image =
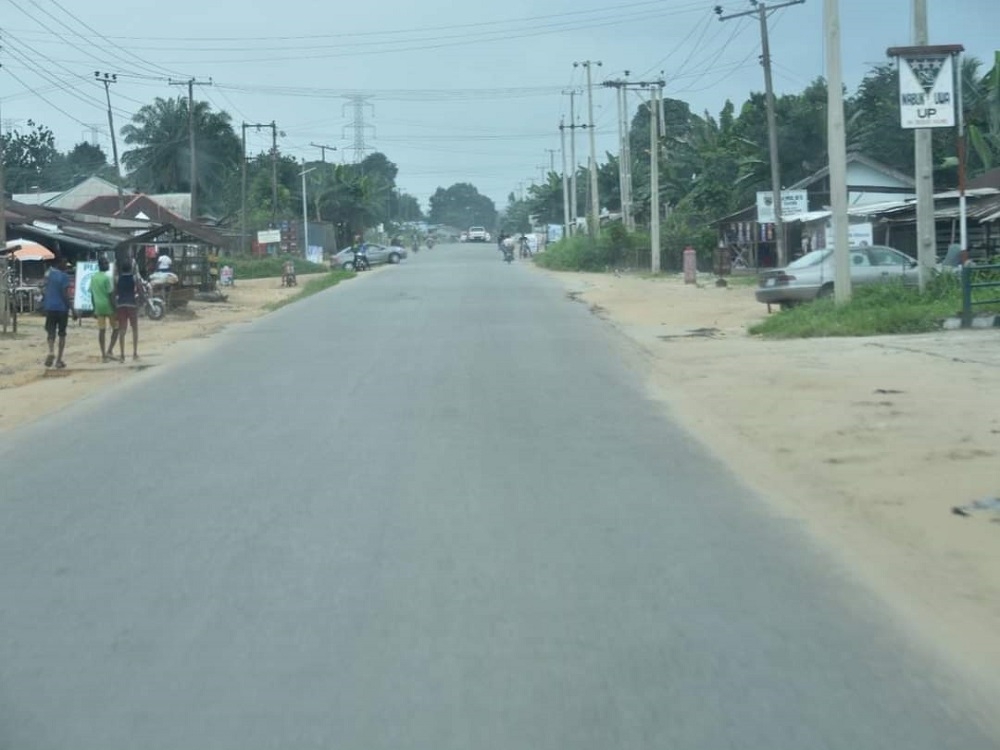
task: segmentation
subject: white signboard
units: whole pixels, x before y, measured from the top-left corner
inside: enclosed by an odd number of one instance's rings
[[[562,225],[550,224],[547,227],[547,241],[550,243],[554,243],[560,241],[563,237],[564,231]]]
[[[808,212],[808,193],[804,190],[789,190],[781,192],[782,206],[782,216],[785,217]],[[757,219],[758,223],[766,224],[775,222],[775,214],[773,204],[773,191],[762,191],[757,193]]]
[[[306,259],[312,263],[321,264],[323,260],[323,247],[311,245],[307,248],[306,255]]]
[[[281,240],[281,231],[277,228],[272,230],[261,230],[257,232],[257,241],[261,244],[268,244],[279,243]]]
[[[874,239],[873,225],[870,223],[860,223],[858,224],[851,224],[848,229],[849,247],[853,248],[855,247],[870,246],[874,244]],[[826,228],[825,239],[827,248],[832,248],[834,245],[833,227],[829,223]]]
[[[955,126],[956,105],[954,71],[954,57],[948,54],[900,57],[898,61],[901,126],[908,129],[947,127]]]
[[[93,307],[90,290],[90,283],[93,275],[97,273],[99,269],[97,261],[86,261],[76,263],[73,308],[78,311],[92,311]]]

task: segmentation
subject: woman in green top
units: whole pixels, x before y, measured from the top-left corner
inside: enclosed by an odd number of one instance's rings
[[[98,337],[102,361],[106,362],[111,360],[118,333],[118,328],[113,291],[113,281],[109,273],[109,263],[104,257],[98,260],[99,272],[93,274],[90,280],[90,289],[94,312],[98,325]],[[106,329],[110,321],[112,335],[110,343],[106,349],[105,344]]]

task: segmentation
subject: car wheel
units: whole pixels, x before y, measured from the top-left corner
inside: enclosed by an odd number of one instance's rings
[[[822,286],[819,291],[817,295],[817,299],[824,299],[833,296],[834,292],[834,286],[831,282]]]
[[[393,253],[389,255],[388,262],[391,264],[398,264],[401,259],[400,255],[397,253]]]
[[[355,269],[353,261],[347,261],[341,265],[342,270],[349,271],[354,271]]]

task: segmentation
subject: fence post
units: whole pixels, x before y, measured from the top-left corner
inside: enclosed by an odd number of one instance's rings
[[[972,312],[972,289],[971,285],[972,269],[970,264],[967,263],[962,265],[961,272],[962,298],[962,305],[961,324],[962,328],[971,328],[973,319]]]

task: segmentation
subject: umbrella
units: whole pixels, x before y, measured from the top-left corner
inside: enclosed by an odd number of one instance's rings
[[[13,257],[22,261],[39,261],[52,260],[55,258],[55,254],[47,248],[33,241],[21,240],[11,240],[6,243],[5,249],[9,251],[13,250]]]

